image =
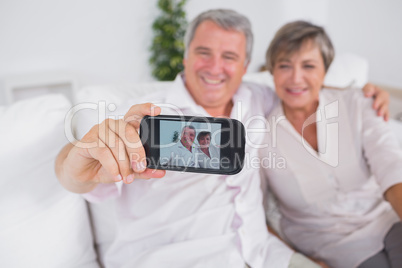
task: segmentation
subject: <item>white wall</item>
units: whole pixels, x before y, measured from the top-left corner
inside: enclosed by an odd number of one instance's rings
[[[340,1],[332,0],[329,6],[329,20],[328,31],[334,43],[336,50],[340,52],[344,51],[353,52],[367,58],[370,64],[369,77],[370,81],[381,84],[399,88],[402,88],[402,1],[398,0],[358,0],[348,1],[344,0]]]
[[[4,104],[4,79],[10,76],[58,71],[72,73],[78,75],[81,85],[112,83],[132,83],[152,80],[148,63],[150,45],[152,38],[151,23],[159,12],[156,6],[157,0],[57,0],[0,0],[0,104]],[[254,54],[248,71],[256,71],[264,62],[265,50],[278,27],[290,20],[304,18],[326,26],[338,52],[354,52],[369,59],[370,67],[370,80],[382,84],[402,88],[402,77],[399,65],[402,60],[402,17],[399,13],[402,9],[402,0],[284,0],[280,1],[256,0],[189,0],[186,6],[188,20],[194,18],[199,12],[212,8],[232,8],[248,16],[252,23],[255,36]]]
[[[148,49],[152,40],[151,24],[158,13],[156,6],[157,0],[119,0],[115,1],[103,0],[0,0],[0,100],[4,100],[4,95],[2,83],[6,77],[13,75],[21,75],[33,73],[58,72],[66,72],[78,75],[81,85],[108,83],[133,83],[140,80],[145,81],[151,80],[150,69],[148,65]]]

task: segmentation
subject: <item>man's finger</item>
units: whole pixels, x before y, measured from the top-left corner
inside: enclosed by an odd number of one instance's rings
[[[119,136],[114,133],[111,133],[109,137],[112,142],[113,138],[116,141],[113,143],[117,145],[113,148],[111,150],[117,162],[119,167],[120,173],[123,177],[123,180],[127,180],[127,178],[130,174],[132,172],[129,158],[127,154],[126,147],[123,141]]]
[[[375,109],[378,109],[384,106],[388,109],[389,99],[389,93],[385,91],[380,89],[381,88],[376,87],[376,92],[374,98],[375,96],[374,104],[373,104]]]
[[[146,154],[137,131],[133,126],[129,124],[122,120],[119,120],[117,125],[111,126],[111,130],[115,132],[123,142],[125,147],[125,151],[129,159],[130,166],[133,171],[137,173],[143,172],[146,168]],[[130,180],[133,178],[129,178]]]
[[[94,159],[98,161],[100,165],[106,172],[107,173],[111,175],[111,177],[109,178],[100,177],[98,178],[98,182],[102,183],[106,183],[110,182],[119,181],[122,179],[118,165],[112,153],[108,147],[101,141],[99,139],[99,147],[98,147],[87,149],[88,154]]]
[[[384,117],[385,121],[387,121],[388,123],[390,116],[390,114],[389,109],[385,112]]]
[[[165,170],[148,169],[148,167],[144,172],[140,173],[134,173],[132,174],[134,179],[144,179],[157,178],[161,178],[165,176],[166,172]]]
[[[378,116],[383,116],[385,121],[387,121],[388,113],[388,107],[384,105],[385,106],[380,107],[380,109],[378,109]]]
[[[118,121],[111,120],[108,125],[109,129],[105,129],[107,133],[105,141],[103,137],[99,136],[99,139],[108,147],[118,166],[119,172],[124,180],[131,173],[130,162],[126,151],[124,142],[121,139],[112,129],[114,129],[118,123]]]
[[[123,180],[123,177],[120,175],[119,175],[116,177],[115,177],[108,172],[105,167],[102,166],[96,175],[96,178],[98,182],[103,183],[111,183],[118,182]]]
[[[138,131],[140,123],[143,117],[147,115],[154,116],[158,116],[161,112],[161,108],[151,103],[147,103],[143,104],[133,105],[130,109],[125,115],[124,117],[124,121],[130,124],[135,127],[136,130]]]
[[[374,85],[370,83],[367,83],[363,88],[364,95],[367,97],[371,97],[375,95],[376,91],[376,89]]]

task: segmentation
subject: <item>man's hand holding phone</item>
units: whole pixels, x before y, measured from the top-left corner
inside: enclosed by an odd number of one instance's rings
[[[245,154],[245,133],[244,126],[237,120],[225,118],[179,116],[158,116],[161,112],[161,108],[150,103],[133,105],[122,120],[107,119],[100,124],[96,125],[77,143],[67,145],[61,152],[56,161],[56,172],[60,182],[70,191],[78,193],[85,193],[91,191],[100,183],[110,183],[122,181],[127,184],[131,183],[136,179],[162,178],[168,170],[215,174],[225,174],[232,175],[241,171],[243,166]]]
[[[56,172],[61,183],[68,189],[74,192],[81,193],[88,192],[95,188],[98,183],[108,183],[117,182],[122,180],[126,183],[130,183],[137,178],[145,179],[152,178],[160,178],[165,175],[165,171],[146,168],[146,158],[144,149],[140,140],[138,132],[141,120],[146,115],[153,116],[160,115],[161,108],[149,103],[132,106],[123,119],[117,120],[107,119],[100,124],[93,127],[80,141],[75,144],[69,144],[63,149],[56,161]]]

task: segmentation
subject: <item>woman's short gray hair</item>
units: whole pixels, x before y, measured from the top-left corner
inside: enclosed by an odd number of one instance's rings
[[[305,41],[311,40],[320,49],[326,71],[327,71],[334,57],[335,52],[331,41],[325,30],[321,27],[305,21],[293,21],[295,22],[288,23],[283,26],[277,31],[266,52],[266,68],[272,73],[276,60],[280,54],[290,55],[298,51]]]
[[[251,28],[251,24],[249,20],[244,16],[232,10],[224,9],[215,9],[213,10],[205,11],[199,15],[188,25],[184,39],[185,47],[185,58],[187,55],[189,46],[194,37],[196,30],[201,23],[208,20],[213,22],[223,29],[228,30],[233,30],[241,32],[245,35],[246,39],[246,64],[250,62],[252,50],[253,42],[253,36]]]

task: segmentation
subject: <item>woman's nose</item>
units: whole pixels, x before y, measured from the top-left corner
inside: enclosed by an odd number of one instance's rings
[[[297,68],[293,68],[291,78],[292,82],[295,84],[299,83],[303,81],[303,71],[299,68],[295,67]]]

